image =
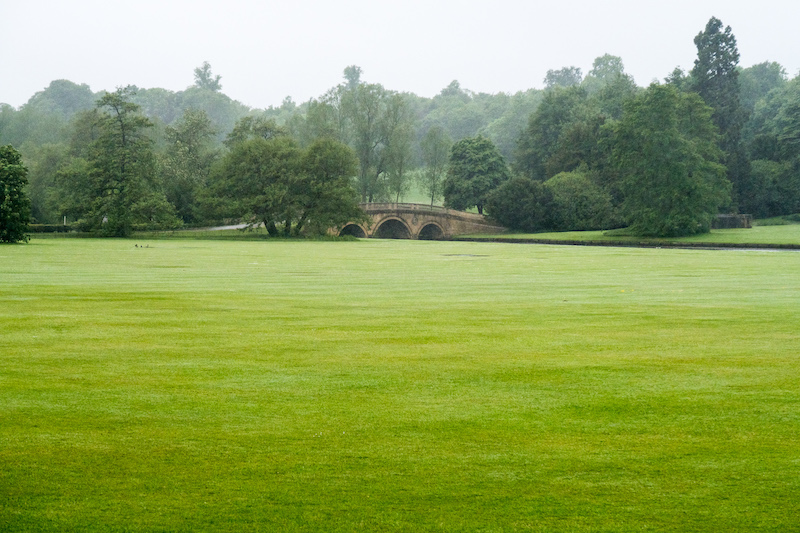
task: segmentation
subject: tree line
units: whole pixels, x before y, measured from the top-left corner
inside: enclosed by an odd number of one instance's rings
[[[58,79],[19,109],[0,104],[0,145],[12,145],[21,153],[28,171],[27,191],[33,218],[42,224],[67,220],[86,230],[108,235],[125,235],[136,229],[198,225],[230,219],[264,222],[272,233],[298,234],[316,231],[335,220],[334,212],[356,217],[355,202],[400,201],[414,188],[431,201],[462,209],[474,207],[515,230],[588,229],[628,226],[639,235],[675,235],[705,231],[717,210],[767,217],[800,212],[800,77],[789,80],[783,67],[773,62],[740,69],[736,41],[730,28],[714,17],[695,39],[699,55],[691,72],[673,71],[660,83],[641,89],[624,70],[622,59],[608,54],[596,59],[587,76],[573,66],[547,72],[544,89],[492,95],[467,91],[455,81],[431,99],[364,82],[359,66],[346,67],[342,82],[319,97],[298,105],[288,98],[279,107],[253,110],[223,95],[221,79],[207,62],[195,70],[195,84],[181,92],[131,87],[97,95],[86,86]]]
[[[800,212],[800,76],[790,81],[781,65],[767,62],[745,69],[738,67],[739,53],[732,29],[713,17],[694,40],[699,55],[688,74],[677,68],[661,82],[640,89],[624,71],[621,59],[608,55],[598,58],[586,78],[575,66],[548,72],[545,82],[548,86],[517,141],[509,167],[496,164],[501,155],[486,138],[460,140],[453,149],[445,187],[445,202],[453,206],[476,205],[505,226],[525,231],[602,229],[627,226],[632,234],[647,236],[677,236],[707,232],[716,213],[748,213],[760,218],[794,214]],[[482,166],[488,171],[476,176],[474,169]]]

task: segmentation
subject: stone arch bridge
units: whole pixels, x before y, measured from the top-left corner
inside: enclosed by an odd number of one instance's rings
[[[369,225],[350,223],[344,226],[337,234],[342,235],[350,235],[360,238],[384,238],[433,240],[446,239],[459,234],[496,233],[505,232],[505,228],[492,224],[482,215],[422,204],[402,203],[368,203],[360,204],[371,220]]]

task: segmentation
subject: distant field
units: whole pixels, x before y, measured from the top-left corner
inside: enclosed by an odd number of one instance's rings
[[[800,531],[800,253],[788,251],[704,251],[375,240],[350,242],[34,239],[28,245],[0,246],[0,531]]]
[[[747,229],[727,229],[713,230],[709,233],[695,236],[678,238],[653,239],[625,236],[615,236],[602,231],[549,232],[528,234],[512,233],[497,235],[473,235],[469,237],[488,239],[531,239],[557,241],[567,240],[592,242],[603,241],[626,243],[646,242],[655,243],[697,243],[720,244],[784,244],[800,245],[800,224],[757,226]]]

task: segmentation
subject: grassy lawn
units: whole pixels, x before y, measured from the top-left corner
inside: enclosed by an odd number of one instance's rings
[[[787,251],[703,251],[376,240],[345,242],[35,239],[28,245],[0,246],[0,531],[799,531],[800,522],[800,253]]]
[[[800,224],[786,224],[788,225],[758,226],[747,229],[725,229],[713,230],[709,233],[705,234],[679,238],[653,239],[628,236],[617,236],[601,231],[586,231],[552,232],[528,234],[512,233],[497,235],[472,235],[471,238],[495,239],[530,239],[556,241],[568,241],[636,243],[640,242],[651,243],[707,243],[711,245],[718,244],[787,244],[800,245]]]

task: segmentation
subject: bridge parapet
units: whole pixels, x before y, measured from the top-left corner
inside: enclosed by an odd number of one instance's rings
[[[410,203],[367,203],[360,205],[371,219],[369,226],[354,223],[346,225],[338,234],[343,235],[353,235],[359,237],[422,239],[428,240],[445,239],[461,234],[490,233],[502,233],[505,228],[492,224],[482,215],[449,209],[444,207]]]

